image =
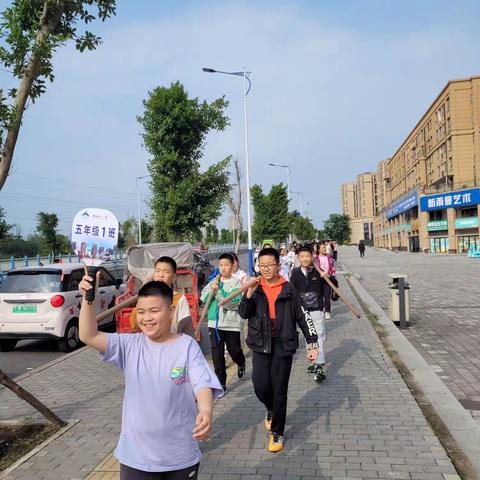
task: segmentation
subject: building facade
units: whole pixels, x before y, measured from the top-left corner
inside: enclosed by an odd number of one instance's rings
[[[470,249],[479,249],[480,171],[480,76],[450,81],[440,93],[392,157],[379,163],[375,174],[373,207],[374,211],[373,230],[374,244],[381,247],[415,252],[420,251],[436,253],[464,253]]]

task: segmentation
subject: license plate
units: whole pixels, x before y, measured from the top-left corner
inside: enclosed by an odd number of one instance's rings
[[[38,309],[37,305],[18,305],[12,307],[12,313],[37,313],[37,309]]]

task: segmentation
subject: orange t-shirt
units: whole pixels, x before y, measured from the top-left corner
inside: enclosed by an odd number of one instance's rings
[[[278,296],[282,288],[282,285],[287,281],[281,276],[279,276],[278,282],[274,284],[268,284],[262,276],[260,280],[260,284],[262,287],[264,292],[267,297],[269,306],[269,315],[271,320],[274,320],[276,318],[275,307],[275,303]]]

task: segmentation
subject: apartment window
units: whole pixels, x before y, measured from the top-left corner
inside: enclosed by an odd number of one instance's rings
[[[450,109],[450,100],[448,96],[446,99],[446,105],[447,113]]]
[[[475,207],[471,208],[466,208],[461,210],[461,216],[462,218],[475,217],[477,216],[477,208]]]

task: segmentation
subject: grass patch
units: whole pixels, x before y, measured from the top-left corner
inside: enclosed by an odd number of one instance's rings
[[[0,424],[0,472],[7,468],[16,461],[57,432],[61,428],[48,424]]]

